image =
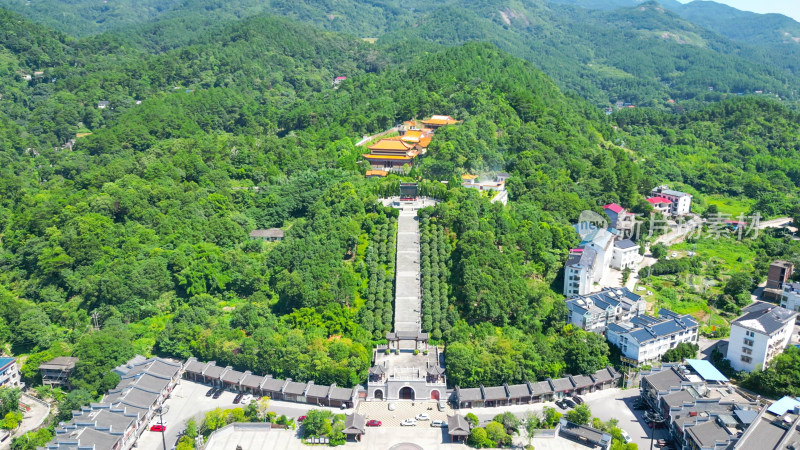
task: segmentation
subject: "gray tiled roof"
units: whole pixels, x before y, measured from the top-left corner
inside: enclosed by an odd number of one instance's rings
[[[302,383],[291,381],[284,387],[283,392],[284,394],[299,395],[304,393],[306,387],[306,383]]]
[[[71,357],[61,356],[62,357],[57,357],[40,365],[39,368],[41,370],[70,370],[74,368],[75,364],[79,359],[75,357]]]
[[[483,396],[480,388],[469,388],[463,389],[459,388],[457,389],[458,395],[458,401],[475,401],[482,400]]]
[[[264,377],[251,374],[247,374],[243,379],[241,384],[246,387],[253,388],[258,388],[263,381],[264,381]]]
[[[514,385],[509,385],[508,388],[509,393],[509,397],[514,398],[520,398],[530,396],[530,392],[527,384],[518,384]]]
[[[225,369],[226,368],[214,365],[210,365],[207,369],[204,374],[207,377],[214,379],[219,379]]]
[[[717,424],[716,421],[709,421],[704,423],[689,427],[686,430],[687,434],[697,443],[699,448],[715,448],[715,441],[729,441],[733,436],[725,430],[726,429]]]
[[[464,416],[458,415],[454,415],[452,416],[448,416],[448,434],[455,436],[468,436],[470,433],[470,425],[466,420]]]
[[[286,380],[267,378],[263,384],[261,389],[276,392],[280,392]]]
[[[549,381],[551,385],[554,392],[559,392],[568,391],[574,389],[572,382],[568,378],[564,377],[565,378],[554,379],[550,379]]]
[[[734,321],[731,325],[735,325],[764,334],[768,335],[782,328],[797,315],[796,313],[782,307],[769,304],[765,304],[769,306],[758,305]]]
[[[170,379],[165,379],[154,376],[147,373],[145,373],[138,376],[122,379],[115,390],[118,389],[130,386],[134,386],[140,389],[151,392],[161,392],[165,390],[170,383]]]
[[[687,390],[684,389],[664,396],[662,397],[664,402],[671,407],[682,407],[684,403],[693,402],[695,401],[695,397]]]
[[[326,398],[330,387],[325,385],[318,385],[312,384],[308,389],[306,395],[308,397]]]
[[[119,435],[114,435],[104,432],[95,430],[91,428],[83,428],[83,429],[56,436],[45,448],[50,449],[75,449],[80,448],[109,449],[115,446],[123,437]]]
[[[352,399],[353,389],[347,388],[336,387],[332,387],[329,395],[331,400],[348,401]]]
[[[549,382],[545,381],[539,381],[541,382],[531,383],[532,393],[533,396],[537,396],[545,394],[548,394],[553,392],[552,388]]]
[[[596,251],[590,248],[583,248],[582,252],[570,254],[566,262],[566,266],[580,265],[586,267],[592,267],[594,263],[595,258],[597,254]]]
[[[576,388],[582,388],[591,386],[595,384],[594,380],[592,380],[589,376],[583,375],[579,375],[574,377],[573,375],[572,380]]]
[[[639,246],[631,240],[629,239],[625,239],[620,241],[615,242],[615,247],[622,249],[627,249]]]
[[[603,368],[594,373],[592,377],[596,383],[602,383],[614,380],[613,379],[612,375],[607,368]]]
[[[103,400],[108,403],[114,403],[122,401],[128,404],[131,404],[145,408],[148,408],[155,404],[160,396],[160,394],[148,392],[133,387],[125,390],[124,391],[110,392]]]
[[[200,374],[203,370],[207,365],[207,364],[208,363],[195,360],[189,362],[186,367],[186,372],[195,373]]]
[[[234,384],[238,384],[239,380],[244,377],[244,373],[239,371],[233,370],[229,370],[222,376],[222,381]]]
[[[681,383],[687,381],[683,376],[678,374],[672,367],[655,373],[650,374],[643,377],[651,386],[660,391],[666,390],[672,387],[677,387],[681,386]]]
[[[496,386],[492,387],[484,387],[483,390],[485,395],[484,400],[492,401],[499,400],[507,398],[507,394],[504,386]]]
[[[343,432],[345,434],[364,434],[366,429],[366,421],[365,416],[357,413],[346,416],[345,425]]]
[[[144,372],[165,378],[173,378],[181,369],[182,365],[180,362],[167,360],[155,357],[157,358],[151,358],[141,363],[133,365],[126,375],[127,376],[133,375]]]

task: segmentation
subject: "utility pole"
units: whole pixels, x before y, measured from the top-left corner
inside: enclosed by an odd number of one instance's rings
[[[163,425],[163,414],[167,413],[169,410],[169,406],[164,405],[160,405],[157,411],[157,412],[159,416],[159,424],[162,426],[161,431],[163,450],[167,450],[167,448],[165,438],[165,428]]]

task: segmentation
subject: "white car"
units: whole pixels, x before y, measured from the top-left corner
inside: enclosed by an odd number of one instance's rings
[[[632,438],[630,436],[625,430],[621,430],[621,435],[626,444],[632,442]]]
[[[403,426],[415,426],[417,425],[417,421],[415,419],[411,418],[407,419],[405,419],[402,421],[400,425]]]
[[[248,405],[253,399],[253,395],[251,394],[247,394],[243,396],[240,403],[244,405]]]
[[[432,422],[431,420],[430,427],[448,428],[448,424],[442,420],[433,420]]]
[[[421,421],[426,421],[430,420],[429,414],[421,413],[416,416],[416,420]]]
[[[674,251],[671,255],[671,257],[675,258],[676,257],[679,255],[675,252]]]

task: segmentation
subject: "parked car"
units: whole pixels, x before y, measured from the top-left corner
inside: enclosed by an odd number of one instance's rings
[[[378,420],[373,420],[375,419],[367,421],[366,426],[373,427],[378,427],[382,426],[382,422]]]
[[[568,397],[564,399],[564,402],[568,407],[573,408],[577,406],[577,403],[570,398]]]
[[[243,393],[238,393],[240,394],[237,394],[233,401],[234,404],[238,404],[242,399],[244,395]]]
[[[431,427],[446,428],[448,427],[448,425],[445,421],[441,420],[432,420],[430,424]]]
[[[582,404],[584,404],[584,399],[581,397],[577,395],[576,395],[572,397],[572,400],[579,405]]]
[[[439,400],[437,404],[437,407],[439,411],[445,411],[446,407],[446,402],[443,400]]]
[[[647,404],[640,398],[638,398],[633,401],[632,405],[634,410],[642,410],[647,408]]]
[[[568,407],[564,400],[562,399],[560,399],[555,402],[555,404],[560,408],[566,410]]]
[[[216,387],[212,387],[206,392],[205,396],[208,397],[210,397],[215,393],[216,389]]]
[[[253,395],[251,394],[246,394],[242,397],[241,402],[241,403],[245,405],[249,405],[253,399]]]
[[[421,421],[426,421],[430,420],[429,414],[421,413],[416,416],[416,420]]]
[[[165,425],[157,424],[150,427],[150,431],[159,432],[163,432],[166,430],[166,426]]]
[[[216,390],[216,391],[213,395],[213,399],[218,399],[222,394],[224,390],[220,388]]]
[[[623,439],[626,444],[632,442],[632,438],[631,437],[625,430],[621,430],[621,435]]]
[[[308,417],[305,415],[301,415],[303,416],[298,417],[298,422],[302,422]]]
[[[401,426],[415,426],[417,425],[417,421],[415,419],[411,418],[407,419],[405,419],[401,422]]]

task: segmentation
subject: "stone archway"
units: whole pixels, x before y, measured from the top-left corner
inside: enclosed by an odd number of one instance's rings
[[[401,388],[399,392],[399,398],[402,400],[415,400],[415,394],[414,390],[410,387],[408,386],[404,386],[406,387]]]
[[[439,391],[434,389],[434,390],[431,391],[431,399],[434,400],[440,400],[440,393]]]
[[[383,394],[382,390],[378,389],[374,391],[374,398],[377,400],[383,400]]]

